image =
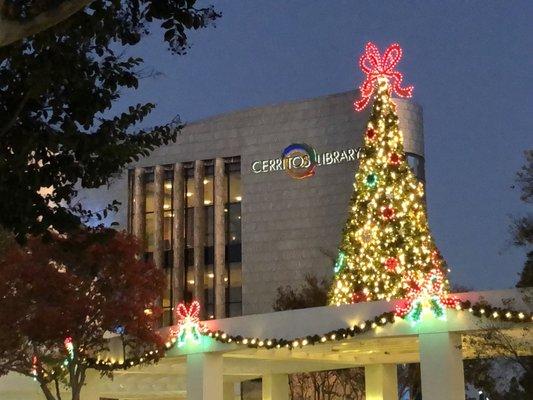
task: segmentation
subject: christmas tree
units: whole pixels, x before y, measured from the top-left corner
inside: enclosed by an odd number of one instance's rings
[[[360,88],[362,98],[355,103],[356,110],[360,111],[373,100],[371,115],[364,136],[364,148],[355,178],[354,191],[335,266],[335,277],[330,295],[330,303],[336,305],[385,299],[406,299],[405,303],[397,308],[397,314],[417,320],[426,305],[437,316],[444,315],[444,306],[451,305],[455,302],[447,297],[448,283],[446,277],[447,268],[431,236],[428,225],[424,197],[424,188],[410,169],[405,156],[402,133],[399,129],[396,107],[391,98],[392,91],[402,97],[411,97],[413,87],[401,87],[402,75],[394,69],[402,54],[399,44],[392,44],[381,57],[376,45],[369,43],[359,63],[367,78]]]

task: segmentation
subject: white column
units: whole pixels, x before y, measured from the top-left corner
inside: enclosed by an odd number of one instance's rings
[[[145,197],[144,174],[144,169],[139,167],[134,169],[133,196],[133,210],[132,233],[139,241],[143,246],[145,239],[145,235],[146,201]]]
[[[235,383],[233,382],[224,382],[223,385],[223,400],[235,400]]]
[[[157,165],[154,169],[154,247],[154,251],[153,258],[155,266],[159,268],[164,268],[164,242],[163,238],[164,222],[164,169],[162,165]]]
[[[173,295],[173,299],[174,305],[184,300],[185,278],[185,262],[184,258],[185,254],[185,237],[184,232],[185,220],[185,191],[184,187],[185,183],[183,165],[182,163],[176,163],[174,166],[173,193],[173,207],[174,211],[173,222],[173,275],[172,279]]]
[[[289,400],[289,380],[287,374],[268,374],[262,376],[262,400]]]
[[[224,211],[227,200],[227,194],[225,174],[225,164],[223,158],[216,158],[215,163],[214,192],[214,223],[215,227],[214,232],[214,265],[215,277],[214,281],[215,299],[215,317],[218,319],[226,317],[226,283],[224,279],[226,275],[226,261],[225,257],[226,235],[226,228],[225,224],[226,214]]]
[[[377,364],[373,365],[365,365],[365,400],[398,400],[397,368],[395,364]]]
[[[200,353],[198,354],[192,354],[187,356],[187,400],[225,400],[223,397],[223,362],[222,355],[209,353]]]
[[[194,238],[194,280],[193,297],[201,304],[201,319],[205,318],[205,310],[204,306],[205,302],[204,284],[205,260],[206,222],[206,212],[204,204],[204,187],[205,169],[203,160],[196,160],[194,168],[194,197],[195,201],[194,208],[194,230],[193,234]]]
[[[461,335],[456,333],[445,333],[428,333],[419,335],[419,342],[422,396],[424,399],[439,400],[465,400],[465,389],[463,363],[461,349]]]

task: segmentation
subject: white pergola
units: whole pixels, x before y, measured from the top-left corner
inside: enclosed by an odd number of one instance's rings
[[[392,324],[381,326],[352,337],[329,339],[324,342],[295,348],[252,348],[237,343],[221,343],[205,335],[199,344],[190,343],[180,348],[174,346],[158,364],[117,371],[113,380],[101,378],[96,374],[90,376],[82,394],[82,400],[116,399],[215,400],[235,400],[234,383],[262,377],[262,400],[289,400],[288,375],[292,373],[339,369],[364,366],[365,372],[366,400],[398,400],[396,364],[420,362],[423,399],[435,400],[465,400],[463,359],[477,357],[467,336],[488,329],[501,329],[521,340],[523,355],[533,355],[533,337],[523,337],[523,327],[533,327],[532,320],[516,323],[487,318],[479,318],[466,311],[448,310],[446,321],[428,315],[415,325],[403,320],[397,320]],[[380,301],[335,307],[321,307],[206,321],[210,330],[221,330],[231,335],[268,340],[274,338],[295,339],[353,326],[393,309],[393,302]],[[473,292],[455,295],[462,300],[481,301],[496,307],[509,308],[530,313],[533,290],[513,290]],[[5,382],[0,381],[0,399],[12,400],[7,395]]]

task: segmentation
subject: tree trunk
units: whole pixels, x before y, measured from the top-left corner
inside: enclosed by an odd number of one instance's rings
[[[71,382],[72,400],[80,400],[80,394],[86,379],[86,368],[80,365],[78,365],[78,374],[77,372],[76,377],[77,378],[72,381]]]
[[[67,0],[58,6],[42,13],[30,20],[25,22],[14,21],[8,20],[0,14],[0,47],[8,45],[21,39],[38,33],[53,26],[66,19],[92,2],[94,0]],[[0,0],[0,10],[5,2]]]
[[[41,390],[42,390],[47,400],[57,400],[48,387],[45,383],[40,383]]]

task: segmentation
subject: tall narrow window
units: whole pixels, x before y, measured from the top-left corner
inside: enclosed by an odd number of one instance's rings
[[[172,260],[172,233],[174,209],[172,197],[173,183],[173,169],[167,168],[164,172],[163,197],[163,235],[164,265],[166,279],[165,286],[163,290],[162,302],[163,312],[163,325],[167,326],[172,324],[173,301],[172,284],[173,265]]]
[[[204,284],[205,290],[205,313],[208,318],[213,318],[214,316],[215,295],[214,290],[214,205],[214,166],[212,160],[211,162],[207,161],[205,164],[205,175],[203,183],[204,187],[204,211],[206,214],[205,222],[206,221],[205,258]]]
[[[228,196],[225,209],[226,215],[227,238],[226,252],[227,274],[225,279],[227,283],[226,294],[226,298],[227,304],[226,308],[228,317],[242,315],[242,257],[241,234],[241,206],[242,196],[240,163],[240,159],[234,159],[226,164],[226,171],[228,188],[227,189]]]
[[[185,185],[185,200],[184,198],[185,209],[185,266],[186,286],[184,292],[184,297],[185,301],[189,302],[192,300],[194,288],[194,208],[195,201],[194,180],[194,169],[192,163],[184,165]]]

